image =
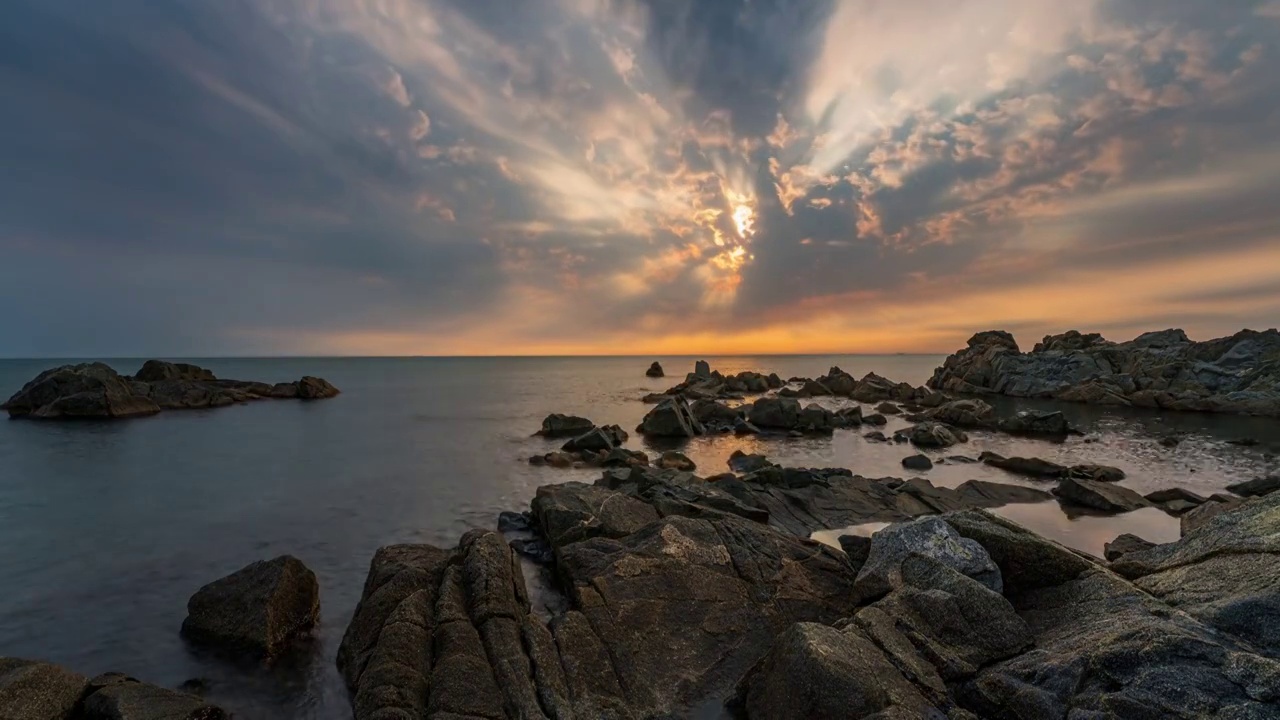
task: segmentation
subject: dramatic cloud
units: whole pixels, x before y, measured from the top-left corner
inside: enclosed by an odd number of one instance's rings
[[[296,353],[493,353],[951,350],[975,330],[1006,326],[1025,340],[1073,326],[1121,335],[1174,324],[1200,336],[1271,324],[1280,311],[1280,216],[1273,199],[1280,161],[1280,8],[1274,0],[1209,3],[1198,0],[899,0],[713,0],[683,4],[649,0],[178,0],[17,0],[0,9],[0,154],[0,355]]]

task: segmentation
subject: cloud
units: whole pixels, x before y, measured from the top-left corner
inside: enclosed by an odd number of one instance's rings
[[[0,115],[0,252],[4,253],[0,354],[292,352],[514,352],[948,350],[974,330],[997,322],[1045,333],[1070,324],[1124,329],[1181,315],[1202,332],[1229,332],[1239,318],[1265,318],[1280,297],[1264,270],[1280,228],[1270,195],[1279,165],[1280,81],[1270,72],[1280,41],[1274,2],[1204,3],[1197,0],[963,0],[956,2],[721,0],[685,4],[642,0],[305,0],[157,5],[139,0],[19,0],[0,10],[0,92],[22,100]],[[58,299],[25,312],[32,293]]]

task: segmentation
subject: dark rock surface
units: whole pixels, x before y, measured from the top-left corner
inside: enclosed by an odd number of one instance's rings
[[[284,555],[271,560],[255,562],[230,575],[200,588],[188,601],[188,615],[182,626],[182,634],[192,641],[238,651],[245,651],[267,656],[277,655],[298,638],[308,633],[319,620],[319,587],[315,574],[294,556]]]
[[[1148,549],[1156,545],[1135,535],[1125,533],[1108,543],[1104,544],[1104,556],[1107,561],[1113,562],[1129,553]]]
[[[919,447],[934,449],[944,449],[968,440],[968,436],[962,431],[934,421],[926,421],[902,430],[895,433],[895,439],[900,437]]]
[[[705,433],[703,426],[694,415],[688,404],[683,398],[675,397],[660,403],[646,415],[637,429],[638,434],[651,437],[682,438],[691,438]]]
[[[1280,489],[1280,475],[1271,475],[1227,486],[1228,491],[1244,497],[1256,497],[1268,495]]]
[[[573,437],[562,445],[561,449],[566,452],[580,452],[584,451],[595,452],[607,452],[619,447],[627,441],[629,435],[617,425],[609,425],[610,426],[594,427],[580,435]]]
[[[984,463],[1007,471],[1016,474],[1036,478],[1050,479],[1064,476],[1069,468],[1065,466],[1038,458],[1011,457],[1007,458],[991,452],[983,452],[980,456],[980,460]]]
[[[734,473],[749,473],[769,467],[775,467],[774,463],[770,462],[766,456],[759,454],[748,454],[744,453],[740,450],[735,450],[726,463]]]
[[[665,373],[661,365],[658,361],[654,361],[645,372],[646,376],[652,378],[657,378],[664,377]]]
[[[981,544],[961,536],[939,516],[926,516],[911,521],[892,524],[872,535],[870,552],[855,581],[855,591],[863,601],[879,598],[892,590],[892,575],[901,573],[903,563],[911,556],[927,557],[977,581],[995,592],[1002,592],[1002,582],[999,570]]]
[[[4,720],[226,720],[230,715],[196,696],[146,684],[117,673],[109,673],[90,679],[51,663],[0,657],[0,717]]]
[[[103,362],[64,366],[45,371],[29,382],[2,406],[12,417],[42,419],[116,419],[152,415],[164,410],[212,408],[263,399],[323,399],[338,395],[340,391],[325,380],[308,376],[296,382],[273,385],[258,382],[217,379],[211,371],[194,365],[151,360],[145,363],[135,377],[122,376]]]
[[[934,465],[930,458],[922,454],[919,454],[906,457],[902,461],[902,465],[904,469],[916,471],[926,471],[932,469]]]
[[[1010,333],[995,331],[979,333],[970,338],[967,347],[948,357],[929,382],[930,389],[958,393],[988,393],[1108,405],[1123,405],[1178,410],[1243,413],[1280,417],[1280,332],[1273,329],[1262,332],[1245,330],[1229,337],[1200,342],[1191,341],[1180,329],[1148,333],[1128,342],[1112,343],[1095,334],[1085,335],[1075,331],[1047,337],[1029,353],[1022,353]]]
[[[1116,484],[1066,477],[1051,491],[1065,503],[1106,513],[1122,513],[1150,506],[1150,502],[1134,491]]]

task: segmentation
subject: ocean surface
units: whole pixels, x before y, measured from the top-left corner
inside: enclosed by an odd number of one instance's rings
[[[52,659],[86,675],[118,670],[169,687],[197,677],[205,682],[208,697],[246,718],[350,718],[350,704],[332,662],[376,548],[387,543],[426,542],[450,547],[470,527],[493,527],[501,510],[525,510],[538,485],[598,478],[598,471],[531,468],[526,459],[558,445],[532,436],[548,412],[574,413],[631,430],[648,409],[638,398],[679,382],[696,358],[640,358],[193,359],[222,377],[277,382],[315,374],[335,383],[344,394],[323,402],[269,401],[206,411],[169,411],[156,417],[116,422],[47,423],[0,420],[0,656]],[[1206,495],[1234,482],[1277,471],[1280,422],[1265,419],[1065,406],[1061,407],[1087,435],[1061,444],[979,432],[948,453],[974,456],[987,448],[1006,455],[1032,455],[1067,463],[1094,462],[1117,465],[1130,475],[1124,484],[1143,492],[1179,485]],[[215,657],[190,647],[178,636],[187,600],[200,586],[254,561],[286,553],[297,555],[320,576],[323,624],[314,643],[270,667]],[[723,472],[732,451],[761,452],[786,465],[849,468],[865,476],[905,476],[899,461],[914,451],[902,446],[867,442],[854,430],[819,439],[699,438],[682,448],[707,475]],[[1178,538],[1178,521],[1152,509],[1115,517],[1069,517],[1056,502],[1001,509],[1002,514],[1072,546],[1100,555],[1103,543],[1126,531],[1160,543]],[[835,364],[858,377],[869,371],[914,384],[924,383],[942,356],[708,356],[713,367],[727,373],[749,370],[816,377]],[[1036,485],[987,466],[947,464],[923,474],[937,485],[953,486],[972,478]],[[39,372],[66,360],[0,360],[0,398],[6,398]],[[643,370],[656,359],[668,370],[666,379],[647,379]],[[1171,432],[1189,433],[1180,446],[1165,449],[1157,441]],[[136,372],[143,359],[105,360],[124,373]],[[1259,441],[1253,448],[1231,444],[1244,437]],[[907,423],[892,417],[887,434]],[[817,535],[828,542],[848,529]],[[629,447],[647,449],[642,439],[633,436]]]

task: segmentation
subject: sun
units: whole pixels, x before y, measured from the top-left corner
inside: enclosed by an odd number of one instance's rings
[[[732,218],[738,233],[739,237],[745,240],[754,235],[754,211],[750,205],[746,203],[740,203],[735,206],[732,214]]]

